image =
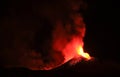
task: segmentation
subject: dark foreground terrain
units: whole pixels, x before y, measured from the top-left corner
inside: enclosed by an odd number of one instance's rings
[[[105,77],[103,76],[108,77],[120,77],[120,64],[108,61],[99,61],[101,62],[96,61],[92,61],[88,62],[83,61],[77,64],[72,66],[68,65],[68,63],[67,63],[60,67],[49,71],[35,71],[24,68],[8,68],[10,69],[1,68],[0,77]]]

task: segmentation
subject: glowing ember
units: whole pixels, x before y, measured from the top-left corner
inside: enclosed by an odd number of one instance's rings
[[[87,60],[90,60],[91,58],[89,54],[85,52],[84,51],[82,47],[83,46],[79,46],[77,49],[77,53],[81,56]]]

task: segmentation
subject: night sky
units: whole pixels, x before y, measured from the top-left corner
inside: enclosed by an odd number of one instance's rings
[[[88,6],[89,6],[86,14],[85,15],[85,21],[87,25],[87,28],[85,40],[85,45],[86,49],[89,49],[91,54],[95,55],[96,57],[100,57],[99,58],[104,60],[105,59],[109,59],[113,60],[112,59],[118,62],[120,62],[119,59],[120,59],[119,54],[119,27],[118,29],[119,25],[119,6],[116,2],[112,0],[110,1],[105,1],[99,0],[97,1],[92,1],[94,2],[90,1],[88,2]]]
[[[74,66],[68,66],[70,65],[66,63],[66,64],[58,68],[54,69],[50,71],[35,71],[29,70],[25,68],[19,68],[5,69],[1,67],[0,73],[7,73],[5,74],[0,74],[1,75],[0,77],[4,76],[3,77],[7,76],[8,77],[23,77],[21,76],[30,77],[59,77],[57,76],[64,77],[68,76],[67,77],[71,76],[78,77],[83,76],[81,77],[87,76],[91,76],[95,77],[107,75],[107,76],[111,75],[119,75],[120,67],[120,60],[119,37],[119,24],[120,26],[119,19],[120,15],[119,14],[119,6],[118,2],[115,2],[115,0],[108,1],[102,0],[85,0],[87,3],[87,8],[83,13],[84,21],[86,24],[86,34],[84,40],[84,48],[91,56],[95,57],[95,60],[93,61],[87,62],[83,61],[79,63]],[[4,7],[5,6],[4,3],[3,3]],[[2,7],[1,5],[0,7]]]

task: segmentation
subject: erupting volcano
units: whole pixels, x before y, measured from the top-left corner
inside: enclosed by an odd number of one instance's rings
[[[5,12],[6,12],[2,19],[2,24],[0,29],[4,29],[0,31],[6,36],[2,36],[3,41],[1,43],[3,47],[0,53],[3,55],[0,55],[0,56],[3,61],[4,62],[0,65],[6,67],[23,67],[28,68],[34,70],[50,70],[54,68],[58,67],[67,62],[73,59],[73,60],[78,59],[80,60],[84,58],[85,59],[90,61],[91,57],[88,53],[84,52],[83,45],[84,47],[84,41],[83,41],[85,34],[85,29],[86,31],[84,20],[81,13],[80,9],[85,9],[86,5],[82,0],[33,0],[29,1],[29,3],[25,0],[24,2],[20,0],[16,1],[12,0],[9,4],[11,4],[7,8]]]

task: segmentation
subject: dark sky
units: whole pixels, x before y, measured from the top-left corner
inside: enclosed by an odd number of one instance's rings
[[[109,59],[114,60],[119,62],[120,56],[119,51],[120,53],[119,44],[119,28],[118,28],[120,24],[119,23],[119,18],[120,16],[118,10],[119,12],[119,5],[116,1],[110,0],[111,1],[99,0],[91,0],[93,1],[88,1],[88,9],[86,13],[85,14],[85,19],[87,31],[86,30],[85,45],[85,49],[88,49],[90,53],[97,57],[99,57],[101,59]]]

